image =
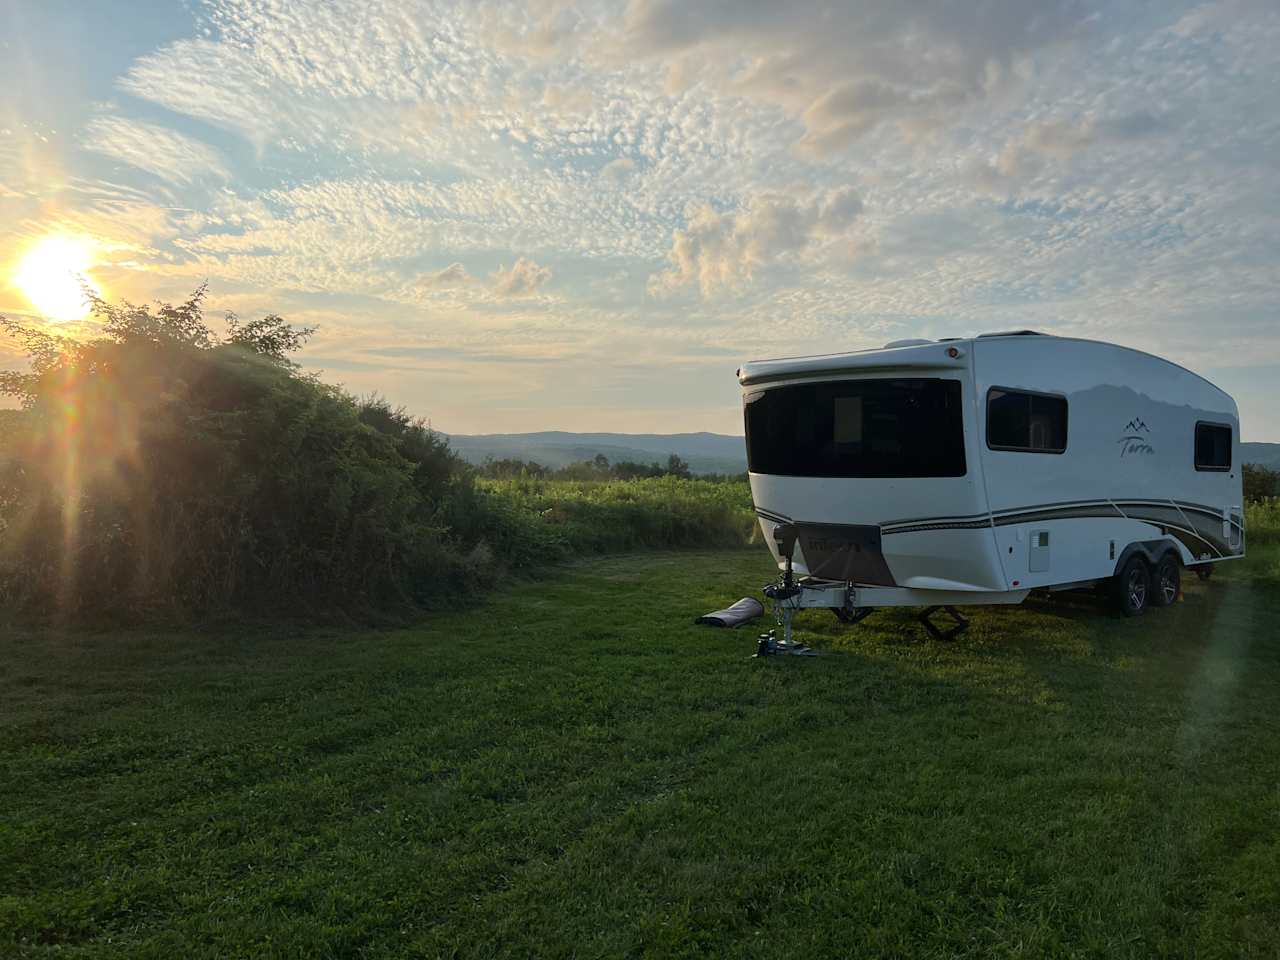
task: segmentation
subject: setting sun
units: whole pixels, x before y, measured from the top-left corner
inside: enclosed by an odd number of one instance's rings
[[[81,319],[87,315],[89,310],[81,284],[88,281],[87,272],[92,263],[91,247],[83,241],[66,235],[53,235],[40,240],[22,259],[13,278],[15,285],[41,314],[49,319],[66,321]]]

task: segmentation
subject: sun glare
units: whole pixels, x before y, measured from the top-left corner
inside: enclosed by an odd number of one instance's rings
[[[82,280],[88,282],[87,272],[92,264],[92,253],[89,244],[74,237],[62,235],[52,235],[40,240],[22,259],[13,277],[14,283],[39,313],[48,319],[62,321],[77,320],[85,317],[89,311],[81,284]]]

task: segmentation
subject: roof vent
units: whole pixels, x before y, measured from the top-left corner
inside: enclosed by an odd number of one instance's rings
[[[1005,331],[980,334],[978,338],[986,338],[1016,336],[1045,336],[1045,334],[1032,330],[1013,330],[1011,331]]]
[[[922,339],[916,338],[914,339],[906,339],[898,340],[887,343],[883,349],[890,349],[904,347],[924,345],[934,342],[927,339]]]

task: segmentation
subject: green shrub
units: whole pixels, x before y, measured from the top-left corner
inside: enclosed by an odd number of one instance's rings
[[[1247,502],[1245,507],[1246,545],[1247,554],[1244,561],[1231,561],[1221,565],[1223,577],[1232,580],[1275,582],[1280,581],[1280,498],[1272,497]]]
[[[0,595],[18,605],[58,613],[185,613],[309,604],[335,607],[414,597],[423,571],[449,568],[442,531],[430,525],[416,487],[415,464],[401,453],[398,439],[365,426],[352,398],[301,373],[284,356],[307,336],[273,317],[239,327],[220,340],[202,323],[200,289],[186,304],[156,310],[94,301],[94,313],[103,324],[103,337],[85,344],[66,341],[5,321],[26,346],[33,365],[29,373],[3,375],[0,389],[21,399],[24,409],[0,495]]]
[[[450,449],[447,438],[431,430],[424,419],[411,415],[402,407],[394,408],[383,398],[372,396],[358,402],[358,416],[362,423],[395,440],[399,453],[413,465],[413,481],[425,507],[429,507],[437,503],[445,496],[456,476],[467,469],[464,461]]]
[[[1246,546],[1251,547],[1257,545],[1280,544],[1280,497],[1272,497],[1247,503],[1245,508]]]
[[[301,372],[287,358],[309,335],[274,316],[244,324],[232,318],[227,335],[218,338],[202,321],[203,287],[182,305],[149,308],[92,301],[103,335],[87,343],[64,340],[1,318],[0,323],[27,348],[31,371],[0,373],[0,392],[20,399],[23,409],[0,416],[0,604],[65,617],[201,616],[218,611],[318,611],[429,603],[443,594],[478,589],[508,570],[524,570],[586,554],[650,547],[737,545],[749,538],[754,522],[747,485],[665,477],[627,481],[542,481],[526,474],[507,481],[480,480],[424,422],[376,397],[360,401]]]
[[[479,481],[480,492],[488,492],[514,507],[521,516],[537,517],[541,523],[535,536],[553,535],[568,556],[661,547],[718,546],[740,546],[754,537],[755,519],[749,489],[745,483],[724,483],[668,476],[621,481],[578,481],[525,478]]]
[[[1280,472],[1261,465],[1245,463],[1243,467],[1243,488],[1246,501],[1260,500],[1280,495]]]

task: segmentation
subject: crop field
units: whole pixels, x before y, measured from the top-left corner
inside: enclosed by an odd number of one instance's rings
[[[1280,938],[1280,546],[1261,536],[1249,562],[1189,588],[1178,607],[1123,621],[1087,596],[979,611],[968,634],[949,645],[927,640],[908,612],[881,612],[852,628],[817,610],[799,624],[824,657],[749,660],[754,634],[692,626],[693,617],[758,589],[771,572],[763,549],[635,554],[588,561],[431,615],[417,627],[393,630],[267,627],[113,633],[8,632],[0,654],[0,954],[8,956],[261,957],[1275,956]]]

